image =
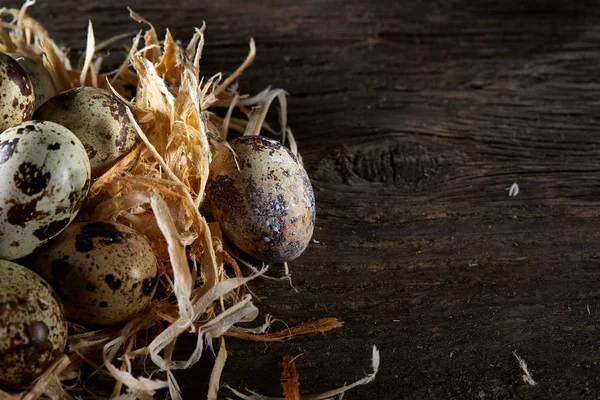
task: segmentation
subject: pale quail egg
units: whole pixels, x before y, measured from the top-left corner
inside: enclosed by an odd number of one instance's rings
[[[83,222],[72,224],[59,235],[32,255],[23,261],[52,285],[63,302],[67,317],[84,324],[97,325],[108,325],[117,324],[131,319],[150,304],[156,288],[157,278],[157,262],[153,251],[145,238],[127,226],[112,222]]]
[[[98,177],[116,163],[118,158],[129,152],[135,144],[137,137],[137,133],[126,112],[127,106],[111,93],[102,89],[91,87],[78,87],[59,94],[46,102],[35,112],[34,118],[56,122],[70,129],[82,142],[88,154],[92,170],[92,178]]]
[[[90,183],[90,170],[89,161],[81,143],[69,130],[53,122],[41,121],[29,121],[5,130],[0,136],[0,259],[15,259],[31,253],[39,246],[57,234],[73,220],[86,197]]]
[[[10,56],[18,62],[27,74],[32,84],[35,96],[35,107],[37,108],[47,100],[56,95],[57,91],[55,87],[51,76],[44,66],[30,58],[19,54],[11,53]]]
[[[6,54],[0,52],[0,132],[31,118],[34,111],[35,103],[35,96],[31,82],[25,70],[20,66],[18,62]]]
[[[268,263],[285,262],[296,258],[305,250],[312,236],[315,216],[315,204],[312,186],[306,171],[294,155],[277,141],[258,136],[236,138],[230,143],[237,156],[239,171],[229,148],[222,147],[215,155],[211,164],[206,191],[211,212],[231,241],[242,250],[252,256]]]
[[[0,387],[9,388],[15,388],[30,385],[64,350],[67,339],[67,324],[62,307],[49,286],[43,279],[33,272],[22,266],[5,260],[0,260]]]

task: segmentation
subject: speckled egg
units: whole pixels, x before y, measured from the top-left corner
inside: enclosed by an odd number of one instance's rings
[[[32,84],[35,96],[35,107],[37,108],[47,100],[56,95],[57,91],[52,80],[51,76],[44,66],[30,58],[19,54],[11,53],[10,56],[17,61],[27,74]]]
[[[212,161],[206,191],[211,212],[229,239],[239,248],[250,255],[268,263],[286,262],[296,258],[305,250],[312,236],[315,217],[315,204],[313,190],[309,177],[301,164],[289,150],[276,141],[258,136],[237,138],[230,143],[237,156],[239,171],[236,165],[231,151],[224,147],[217,151]]]
[[[133,125],[129,119],[126,112],[127,106],[111,93],[105,90],[91,87],[79,87],[64,92],[52,98],[42,105],[34,114],[34,118],[56,122],[70,129],[82,142],[88,154],[92,170],[92,178],[98,177],[116,163],[119,157],[129,152],[134,146],[138,136]]]
[[[75,217],[87,195],[90,183],[90,166],[85,150],[77,137],[67,129],[53,122],[39,121],[28,121],[6,130],[0,136],[0,259],[15,259],[31,253],[39,246],[62,231]]]
[[[22,262],[37,272],[53,286],[63,303],[68,318],[84,324],[105,326],[121,323],[130,319],[136,315],[150,304],[156,288],[157,280],[157,262],[153,251],[145,238],[127,226],[111,222],[84,222],[72,224],[59,235]]]
[[[28,385],[46,369],[65,349],[67,338],[67,324],[61,304],[57,300],[51,288],[35,273],[20,265],[0,259],[0,388],[15,388]]]
[[[35,96],[31,82],[25,70],[20,66],[18,62],[6,54],[0,52],[0,132],[31,118],[34,111],[35,103]]]

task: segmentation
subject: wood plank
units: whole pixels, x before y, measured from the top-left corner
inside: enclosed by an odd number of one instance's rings
[[[280,395],[279,363],[283,354],[302,355],[296,361],[305,393],[314,393],[360,378],[369,367],[370,346],[377,343],[382,353],[382,371],[374,383],[347,394],[344,399],[550,398],[599,397],[600,391],[598,324],[600,319],[599,218],[600,137],[597,92],[600,87],[598,62],[600,9],[595,2],[456,0],[390,2],[347,0],[293,2],[269,0],[256,3],[231,0],[209,3],[176,0],[168,2],[134,0],[129,6],[155,23],[160,32],[167,26],[183,41],[203,19],[208,23],[204,74],[233,70],[246,54],[249,36],[256,37],[259,57],[240,83],[245,92],[256,92],[271,84],[290,92],[290,120],[315,188],[318,207],[316,241],[291,268],[298,294],[285,285],[259,281],[251,287],[262,299],[258,308],[292,324],[335,315],[346,322],[343,328],[325,335],[312,335],[280,344],[258,345],[229,340],[230,357],[222,380],[235,388],[251,388],[269,395]],[[88,18],[93,20],[98,39],[142,27],[130,21],[124,8],[106,0],[83,3],[68,1],[39,3],[31,12],[47,22],[51,34],[73,48],[81,50]],[[195,398],[207,385],[211,355],[196,367],[178,374],[185,398]],[[526,360],[538,385],[532,388],[523,381],[513,351]],[[509,197],[506,189],[515,181],[521,188],[518,197]],[[193,347],[193,337],[179,342],[182,349]]]

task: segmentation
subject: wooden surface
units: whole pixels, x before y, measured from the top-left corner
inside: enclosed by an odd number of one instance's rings
[[[285,353],[295,356],[305,393],[315,393],[355,380],[370,370],[370,349],[374,343],[381,349],[381,371],[374,383],[348,393],[343,399],[481,399],[598,398],[600,394],[600,272],[599,265],[600,159],[600,7],[592,1],[438,1],[330,0],[252,2],[229,0],[213,2],[132,0],[127,4],[162,29],[169,26],[180,40],[187,41],[195,25],[208,24],[203,71],[207,76],[217,71],[232,71],[244,58],[251,35],[257,40],[258,58],[241,82],[242,91],[256,93],[269,84],[289,90],[290,120],[315,189],[318,209],[314,244],[290,267],[298,294],[285,285],[259,281],[250,287],[261,297],[260,309],[293,324],[322,317],[338,316],[346,323],[340,330],[267,345],[228,340],[229,358],[222,381],[236,388],[249,388],[268,395],[280,395],[280,361]],[[74,48],[82,48],[88,19],[93,20],[98,40],[141,27],[129,19],[125,7],[106,0],[88,2],[43,0],[31,12],[45,21],[54,37]],[[177,375],[186,399],[203,398],[213,357],[209,354],[198,366]],[[525,384],[513,351],[526,361],[538,386]],[[521,188],[517,197],[508,197],[507,188],[516,182]],[[190,348],[196,339],[186,338],[177,345]]]

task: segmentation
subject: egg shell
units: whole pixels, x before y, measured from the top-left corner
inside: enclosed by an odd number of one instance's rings
[[[73,223],[59,235],[22,262],[37,272],[53,286],[63,303],[68,318],[84,324],[105,326],[121,323],[132,318],[149,305],[155,292],[158,277],[156,257],[147,240],[131,228],[121,224],[106,222],[85,222]]]
[[[296,258],[305,250],[312,236],[315,218],[315,202],[311,182],[304,168],[294,155],[277,141],[258,136],[251,136],[234,139],[230,144],[237,156],[239,171],[231,151],[224,147],[217,151],[212,161],[206,191],[211,212],[229,239],[239,248],[250,255],[268,263],[286,262]]]
[[[32,383],[64,350],[67,339],[67,322],[61,305],[50,287],[43,279],[33,272],[22,266],[5,260],[0,260],[0,387],[7,388],[15,388],[25,386]]]
[[[56,122],[70,129],[82,142],[88,154],[92,170],[92,178],[98,177],[116,163],[118,158],[129,152],[135,144],[138,137],[134,126],[129,119],[126,112],[127,106],[109,91],[92,87],[79,87],[61,93],[47,101],[35,111],[34,118]]]
[[[37,108],[46,101],[57,94],[57,91],[54,85],[52,78],[49,73],[43,65],[26,56],[20,55],[21,54],[10,53],[9,55],[18,62],[20,66],[24,69],[28,76],[32,85],[35,96],[35,108]]]
[[[88,159],[82,144],[69,130],[53,122],[39,121],[28,121],[6,130],[0,136],[0,259],[16,259],[31,253],[38,247],[56,235],[70,223],[76,215],[86,197],[90,183],[90,168]]]
[[[0,132],[31,118],[34,111],[35,103],[35,96],[31,82],[25,70],[20,66],[18,62],[6,54],[0,52]]]

